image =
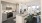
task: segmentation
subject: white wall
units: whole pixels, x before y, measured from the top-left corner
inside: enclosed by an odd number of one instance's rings
[[[40,0],[35,0],[31,2],[28,2],[27,5],[30,6],[35,6],[33,5],[37,6],[35,5],[40,5]]]
[[[0,23],[2,23],[2,19],[1,10],[1,0],[0,1]]]
[[[5,2],[2,2],[2,10],[6,10],[7,5],[8,6],[12,7],[13,12],[15,9],[16,11],[16,4],[9,3]]]
[[[2,10],[6,10],[7,11],[6,8],[8,6],[12,7],[12,11],[16,10],[16,4],[13,4],[8,2],[3,2],[3,1],[1,2],[2,3]],[[2,17],[2,21],[4,21],[7,20],[7,15],[6,14],[2,15],[3,17]],[[16,14],[16,12],[13,13],[13,17],[15,17]],[[6,16],[5,15],[6,15]],[[4,17],[5,16],[5,17]]]
[[[40,0],[41,2],[41,23],[42,23],[42,0]]]

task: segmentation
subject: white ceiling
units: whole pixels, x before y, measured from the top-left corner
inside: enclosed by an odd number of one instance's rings
[[[27,3],[28,6],[35,5],[40,5],[40,0],[1,0],[7,2],[16,4],[19,3]]]
[[[28,2],[37,1],[35,0],[1,0],[3,1],[13,3],[20,3],[20,2],[24,3]]]

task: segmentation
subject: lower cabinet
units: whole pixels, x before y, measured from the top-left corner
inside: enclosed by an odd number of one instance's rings
[[[8,20],[7,19],[7,14],[3,13],[2,14],[2,21]]]

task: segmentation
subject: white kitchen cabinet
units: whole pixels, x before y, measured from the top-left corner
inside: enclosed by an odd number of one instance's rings
[[[25,18],[29,15],[26,13],[22,14],[20,14],[16,15],[16,23],[26,23],[25,20]]]
[[[2,14],[2,21],[8,20],[7,19],[7,14],[3,13]]]

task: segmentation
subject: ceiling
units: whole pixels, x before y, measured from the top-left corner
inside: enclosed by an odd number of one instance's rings
[[[1,0],[3,1],[13,3],[25,3],[35,1],[37,0]]]
[[[35,5],[40,5],[40,0],[3,0],[1,1],[12,3],[16,4],[23,3],[27,3],[28,6]]]

